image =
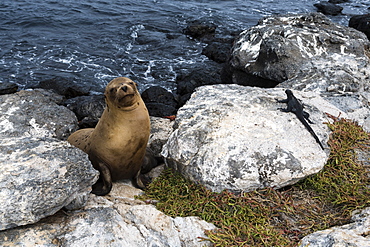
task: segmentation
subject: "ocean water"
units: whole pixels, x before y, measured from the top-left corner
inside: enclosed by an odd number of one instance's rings
[[[205,44],[187,38],[182,32],[188,23],[194,20],[203,20],[217,25],[217,36],[227,36],[231,33],[243,30],[255,25],[261,17],[277,14],[314,12],[316,9],[313,4],[320,1],[308,0],[197,0],[77,0],[0,0],[0,82],[15,82],[22,88],[26,88],[40,81],[57,77],[62,77],[90,87],[92,93],[101,92],[109,81],[118,76],[127,76],[138,82],[141,90],[156,84],[173,91],[176,86],[176,76],[179,72],[199,66],[208,59],[200,54]],[[349,3],[342,4],[344,15],[329,18],[347,27],[350,16],[357,14],[369,13],[370,1],[353,0]]]

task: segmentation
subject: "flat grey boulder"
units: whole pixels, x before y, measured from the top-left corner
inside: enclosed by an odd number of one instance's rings
[[[187,247],[204,246],[213,246],[209,241],[200,241],[207,236],[204,233],[205,230],[214,230],[215,226],[196,217],[180,217],[172,218],[155,209],[154,205],[148,205],[143,202],[133,197],[143,192],[123,182],[118,182],[113,184],[113,188],[109,196],[104,197],[100,197],[90,194],[87,204],[80,210],[71,211],[66,214],[60,212],[41,221],[33,225],[29,225],[21,228],[15,228],[0,232],[0,243],[5,246],[12,246],[16,245],[23,246],[106,246],[118,247],[125,246],[135,247],[150,246],[166,247],[179,246]]]
[[[181,172],[185,177],[205,185],[209,189],[219,192],[225,189],[238,192],[243,191],[249,191],[266,187],[280,188],[294,183],[321,170],[327,161],[329,149],[323,151],[315,140],[293,113],[283,113],[277,108],[286,108],[286,104],[276,102],[276,99],[285,99],[286,96],[283,89],[264,89],[234,85],[212,85],[198,88],[186,105],[179,109],[175,124],[175,129],[162,151],[167,165]],[[324,122],[329,121],[324,112],[337,116],[341,113],[335,106],[326,101],[315,93],[305,93],[293,91],[297,98],[302,100],[311,119],[315,124],[310,125],[326,148],[330,131]]]
[[[53,214],[64,207],[71,209],[83,206],[91,190],[91,186],[98,179],[98,173],[91,165],[86,154],[70,145],[65,141],[58,140],[68,136],[71,131],[77,128],[77,120],[73,113],[66,108],[55,103],[60,100],[58,96],[39,89],[35,91],[21,91],[15,94],[0,95],[0,165],[1,169],[0,178],[0,230],[6,229],[37,222],[41,219]]]
[[[80,196],[90,193],[92,184],[94,184],[98,177],[98,172],[92,167],[85,154],[63,141],[47,138],[42,140],[29,138],[12,138],[0,138],[0,164],[1,168],[0,179],[0,230],[37,222],[39,220],[55,213],[62,208],[72,203],[77,203],[73,200],[81,200]],[[83,207],[84,202],[78,203],[76,204]]]
[[[370,246],[370,240],[369,236],[370,228],[370,208],[366,208],[352,217],[352,223],[346,225],[334,227],[324,230],[313,233],[303,238],[300,242],[299,247],[340,247],[344,246],[359,247]]]
[[[10,137],[29,137],[38,138],[51,137],[61,139],[65,139],[73,132],[77,129],[77,119],[74,113],[63,106],[56,104],[61,101],[61,96],[44,90],[36,90],[32,91],[21,91],[14,94],[0,95],[0,135],[4,135]]]
[[[340,110],[345,113],[346,118],[351,119],[355,121],[360,125],[367,131],[370,132],[370,109],[369,105],[370,101],[370,92],[363,92],[361,93],[351,93],[332,95],[321,95],[326,100],[335,106]],[[341,117],[345,117],[342,114]],[[309,91],[308,89],[304,91]]]

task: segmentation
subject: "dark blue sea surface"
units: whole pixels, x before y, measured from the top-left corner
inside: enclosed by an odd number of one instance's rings
[[[277,14],[313,12],[317,9],[312,5],[318,1],[311,0],[202,0],[198,1],[192,0],[73,0],[0,0],[0,82],[15,82],[22,88],[26,88],[40,81],[57,77],[67,78],[81,84],[90,86],[93,92],[100,92],[111,79],[118,76],[127,76],[139,82],[141,91],[152,85],[159,85],[168,89],[175,89],[175,77],[179,71],[188,70],[199,65],[208,58],[200,54],[205,44],[187,38],[182,32],[189,22],[200,19],[217,25],[217,35],[224,36],[254,26],[261,17]],[[343,15],[330,18],[334,21],[346,26],[351,15],[369,13],[370,1],[353,0],[343,5]]]

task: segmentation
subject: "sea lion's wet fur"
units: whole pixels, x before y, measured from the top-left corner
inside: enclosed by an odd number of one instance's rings
[[[72,134],[68,139],[71,144],[79,148],[88,154],[94,168],[100,171],[100,178],[96,185],[93,186],[93,193],[99,195],[106,195],[111,189],[112,181],[127,178],[133,179],[141,189],[143,185],[139,178],[140,171],[150,133],[150,124],[149,115],[144,103],[141,98],[135,83],[129,79],[122,76],[111,81],[107,86],[105,90],[106,107],[97,125],[94,129],[90,128],[80,130]]]

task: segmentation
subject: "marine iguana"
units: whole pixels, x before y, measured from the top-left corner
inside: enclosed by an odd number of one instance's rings
[[[315,139],[322,149],[324,150],[324,148],[322,144],[317,136],[313,130],[307,122],[307,120],[310,124],[314,124],[309,119],[309,115],[307,112],[303,111],[303,106],[298,99],[294,96],[292,91],[288,89],[284,91],[287,95],[287,99],[281,100],[276,100],[280,103],[287,103],[287,109],[279,108],[282,112],[290,112],[294,113],[301,122],[305,127],[311,134]]]

